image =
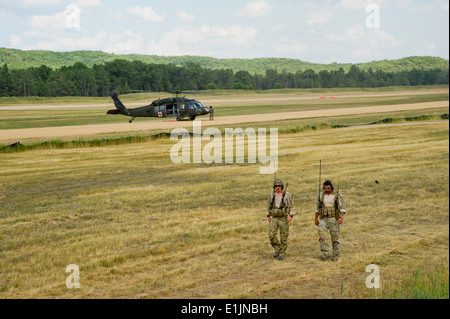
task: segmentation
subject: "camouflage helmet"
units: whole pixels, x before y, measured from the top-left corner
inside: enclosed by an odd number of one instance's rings
[[[274,182],[274,188],[277,186],[281,186],[283,190],[284,187],[284,184],[283,183],[280,179],[276,179]]]

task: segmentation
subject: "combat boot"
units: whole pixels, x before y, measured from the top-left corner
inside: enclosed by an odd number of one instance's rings
[[[322,255],[324,256],[319,257],[320,260],[325,261],[331,258],[329,257],[331,256],[326,255]]]
[[[277,251],[273,254],[273,258],[277,258],[279,256],[280,252],[281,251]]]
[[[338,261],[339,260],[339,256],[336,256],[336,255],[332,257],[331,260],[334,261]]]

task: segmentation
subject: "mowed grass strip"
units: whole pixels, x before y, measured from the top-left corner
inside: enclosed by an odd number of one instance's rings
[[[293,196],[296,215],[291,225],[287,258],[283,261],[274,260],[267,234],[266,203],[274,176],[258,174],[261,164],[172,164],[169,153],[175,141],[155,140],[143,143],[87,148],[34,150],[22,153],[2,154],[0,158],[0,199],[2,203],[0,214],[0,298],[345,298],[373,298],[374,291],[365,286],[367,264],[380,266],[382,287],[389,290],[402,287],[421,266],[448,265],[448,236],[449,148],[448,123],[433,125],[412,125],[381,127],[356,127],[332,130],[309,131],[280,135],[278,177],[289,183],[289,191]],[[313,212],[318,188],[318,162],[323,160],[322,179],[330,178],[346,197],[348,214],[341,229],[341,259],[335,263],[318,261],[320,254]],[[80,289],[67,289],[65,268],[71,264],[80,266]]]
[[[448,95],[443,91],[429,87],[425,90],[416,88],[391,92],[389,87],[382,90],[369,91],[371,96],[358,95],[360,91],[348,92],[352,95],[344,95],[346,90],[338,91],[330,89],[325,89],[314,94],[311,90],[281,90],[276,93],[267,92],[258,94],[253,92],[244,93],[240,95],[235,92],[222,93],[216,96],[212,95],[202,95],[191,97],[204,102],[206,106],[214,105],[215,117],[278,113],[347,108],[432,102],[441,101],[448,101]],[[63,99],[54,98],[55,102],[60,100],[61,108],[55,109],[34,109],[0,110],[0,131],[4,129],[14,129],[79,125],[88,125],[112,123],[125,123],[131,118],[121,115],[107,115],[106,112],[110,109],[115,109],[113,102],[110,98],[106,98],[106,104],[102,107],[88,107],[84,106],[64,108],[64,104],[70,103],[71,98]],[[121,98],[126,107],[133,108],[148,105],[155,99],[167,96],[167,92],[161,95],[148,95],[146,100],[136,102],[136,95],[129,96],[125,95]],[[137,118],[136,121],[148,121],[151,129],[151,121],[162,121],[156,118]],[[95,100],[86,98],[84,105],[95,104]],[[327,99],[319,99],[320,94],[325,94]],[[48,105],[56,104],[50,98]],[[294,101],[297,98],[306,98],[303,100]],[[428,94],[416,94],[424,91]],[[331,99],[332,94],[337,98]],[[84,100],[77,98],[80,102]]]

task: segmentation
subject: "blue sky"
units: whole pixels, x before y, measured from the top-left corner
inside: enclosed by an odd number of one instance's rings
[[[12,1],[0,0],[0,18],[2,22],[2,31],[0,37],[0,47],[15,48],[25,50],[51,50],[55,51],[96,50],[119,54],[131,53],[168,56],[179,55],[192,55],[230,58],[286,57],[317,63],[369,62],[368,61],[427,55],[449,59],[449,0],[326,0],[307,1],[297,0],[231,0],[223,1],[199,0],[181,1],[177,0],[153,1],[131,0],[127,1],[105,0],[18,0]]]

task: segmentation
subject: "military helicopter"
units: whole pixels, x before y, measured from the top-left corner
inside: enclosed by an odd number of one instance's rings
[[[180,96],[181,94],[189,92],[174,91],[173,93],[177,96],[171,98],[167,98],[155,100],[149,105],[137,108],[131,109],[126,108],[123,103],[119,99],[117,93],[113,92],[111,96],[117,109],[108,111],[107,114],[119,114],[132,117],[129,121],[130,124],[137,117],[160,117],[158,118],[174,117],[177,121],[181,121],[186,117],[192,121],[198,116],[206,115],[210,113],[210,109],[206,107],[199,101]]]

